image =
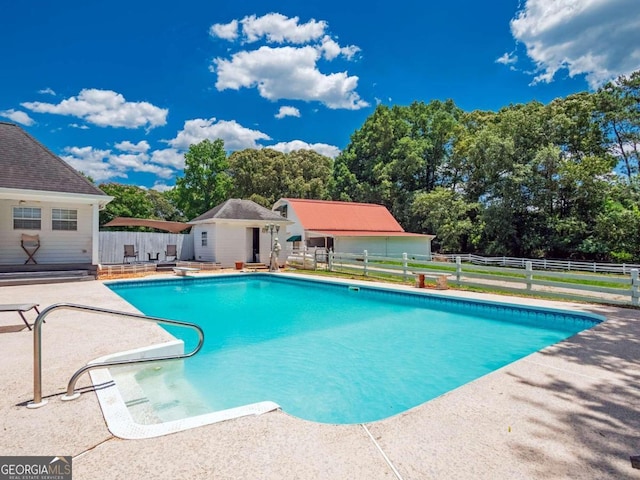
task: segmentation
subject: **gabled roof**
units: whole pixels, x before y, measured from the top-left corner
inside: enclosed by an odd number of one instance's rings
[[[285,199],[293,209],[305,230],[337,232],[341,231],[356,232],[374,232],[378,235],[390,232],[400,233],[405,231],[388,210],[381,205],[347,202],[299,199],[289,199]]]
[[[215,207],[190,221],[189,223],[201,222],[207,220],[247,220],[271,222],[292,223],[277,213],[270,210],[250,200],[236,199],[230,199]]]
[[[75,194],[108,196],[63,160],[55,155],[20,127],[12,123],[0,122],[0,188],[68,193]]]

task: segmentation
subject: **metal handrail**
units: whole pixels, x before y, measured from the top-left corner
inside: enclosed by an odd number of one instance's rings
[[[34,340],[34,397],[33,402],[28,404],[27,408],[39,408],[48,402],[42,399],[41,339],[41,326],[48,314],[57,309],[77,310],[133,318],[141,320],[195,329],[199,337],[199,342],[195,349],[189,353],[177,355],[169,355],[145,358],[99,362],[86,365],[75,372],[69,381],[66,394],[62,399],[69,400],[77,398],[80,394],[75,392],[75,385],[80,376],[86,372],[93,369],[121,365],[181,359],[192,357],[201,350],[204,342],[204,333],[201,327],[193,323],[148,316],[140,314],[112,310],[103,308],[66,303],[58,303],[50,306],[42,310],[38,316],[33,326]]]

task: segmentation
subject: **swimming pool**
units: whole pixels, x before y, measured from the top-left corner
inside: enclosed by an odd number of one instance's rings
[[[461,299],[368,286],[358,286],[265,274],[243,274],[214,277],[108,283],[111,289],[146,314],[198,323],[204,328],[206,341],[202,352],[187,361],[141,367],[113,368],[112,375],[119,385],[135,383],[135,395],[126,400],[134,412],[137,399],[142,398],[154,408],[153,421],[168,421],[211,411],[218,411],[268,400],[275,402],[287,413],[312,421],[344,424],[369,422],[386,418],[416,406],[596,324],[602,319],[588,314]],[[187,348],[195,344],[196,339],[180,329],[167,328],[173,335],[184,340]],[[148,416],[137,421],[148,422]]]

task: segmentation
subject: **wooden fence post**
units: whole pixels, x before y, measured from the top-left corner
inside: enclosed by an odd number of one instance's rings
[[[368,265],[368,251],[366,250],[364,250],[364,276],[367,276],[368,272],[367,273]]]
[[[630,270],[631,276],[631,299],[632,305],[637,306],[639,305],[639,295],[640,297],[639,288],[639,270],[634,268]]]
[[[527,260],[526,265],[525,273],[526,283],[526,290],[531,291],[532,287],[532,281],[533,273],[532,262]]]
[[[461,283],[462,265],[461,257],[457,255],[456,260],[456,281],[458,287]]]
[[[402,255],[403,261],[403,280],[406,281],[407,279],[408,259],[407,253],[403,253]]]

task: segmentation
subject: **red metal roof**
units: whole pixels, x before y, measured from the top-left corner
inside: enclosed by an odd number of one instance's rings
[[[297,215],[305,230],[309,230],[327,232],[332,231],[336,233],[341,232],[362,232],[362,235],[373,234],[378,236],[392,232],[403,233],[403,229],[386,207],[380,205],[348,202],[298,199],[286,199]]]

